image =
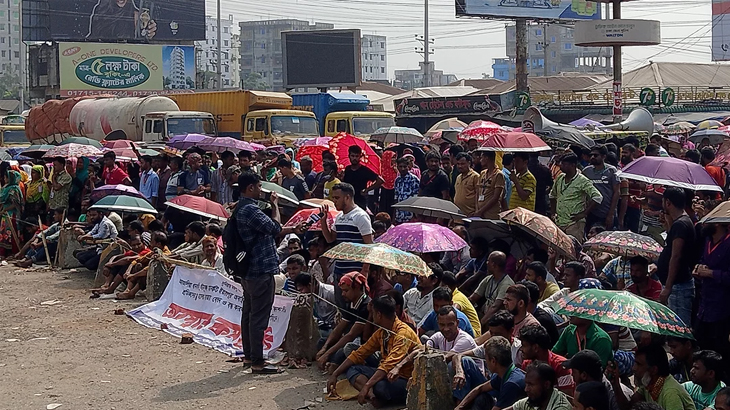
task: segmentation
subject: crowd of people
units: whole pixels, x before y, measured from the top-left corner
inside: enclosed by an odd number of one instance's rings
[[[92,297],[116,294],[117,299],[133,299],[146,285],[147,266],[158,254],[208,267],[239,282],[243,287],[242,331],[244,362],[254,373],[273,374],[282,370],[265,362],[262,342],[276,292],[313,294],[314,312],[320,332],[315,364],[328,373],[327,389],[334,394],[341,375],[359,392],[358,401],[376,406],[405,402],[416,357],[426,349],[442,353],[448,365],[453,397],[458,409],[594,409],[730,410],[730,389],[725,386],[730,368],[730,307],[721,299],[730,293],[730,233],[726,224],[698,222],[726,196],[623,179],[618,171],[640,157],[666,155],[660,146],[631,140],[584,148],[554,149],[552,157],[520,152],[504,154],[480,150],[474,140],[426,148],[420,167],[416,158],[417,145],[398,150],[373,147],[382,160],[379,171],[362,161],[364,150],[355,144],[349,148],[347,162],[325,149],[320,158],[297,157],[295,149],[210,153],[194,148],[179,156],[141,156],[139,163],[121,164],[110,151],[99,160],[54,158],[50,167],[42,160],[0,165],[1,200],[4,212],[0,227],[0,253],[22,267],[46,263],[55,254],[60,232],[68,228],[83,245],[74,255],[86,268],[102,271],[106,283],[92,291]],[[430,276],[419,276],[370,264],[324,258],[325,252],[340,242],[369,244],[396,225],[408,222],[446,224],[469,245],[460,250],[420,255],[430,268]],[[461,218],[442,220],[395,208],[394,204],[416,196],[452,201],[465,217],[499,220],[502,212],[520,207],[549,217],[573,240],[574,258],[558,254],[554,248],[537,242],[523,255],[515,255],[505,240],[470,235]],[[695,332],[692,339],[634,330],[631,322],[618,326],[558,314],[558,300],[581,288],[624,291],[667,305]],[[665,247],[656,260],[583,251],[583,242],[606,230],[630,231],[651,237]],[[94,188],[116,184],[133,185],[161,213],[133,216],[92,208]],[[183,194],[207,197],[232,211],[225,227],[197,215],[165,206],[165,202]],[[327,199],[317,218],[293,225],[285,223],[297,210],[261,188],[263,182],[274,182],[300,199]],[[683,159],[701,164],[723,189],[726,185],[726,170],[709,165],[716,155],[712,146],[685,152]],[[99,267],[101,251],[114,243],[124,250]],[[333,224],[327,215],[338,212]]]

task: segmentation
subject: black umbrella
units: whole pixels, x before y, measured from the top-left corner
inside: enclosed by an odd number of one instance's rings
[[[398,158],[402,157],[405,149],[410,149],[413,153],[415,159],[415,163],[418,165],[421,170],[425,170],[427,168],[424,151],[418,146],[414,144],[399,144],[388,148],[385,150],[394,151]]]
[[[595,145],[595,141],[582,133],[576,128],[572,127],[557,125],[549,125],[536,132],[534,132],[545,140],[551,140],[560,143],[580,146],[586,148],[590,148]]]
[[[486,239],[490,242],[497,239],[504,241],[510,246],[510,252],[515,258],[520,259],[524,257],[529,250],[537,246],[536,240],[518,229],[513,230],[508,223],[501,220],[491,220],[479,218],[469,218],[464,220],[470,240],[477,237],[482,237]]]

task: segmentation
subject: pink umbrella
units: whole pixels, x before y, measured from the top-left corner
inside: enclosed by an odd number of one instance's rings
[[[261,144],[251,142],[250,145],[255,151],[265,150],[267,148],[266,146]]]
[[[43,155],[43,158],[65,157],[63,158],[95,157],[103,155],[102,151],[91,145],[84,145],[73,143],[60,145],[50,149]]]
[[[490,136],[480,147],[477,151],[493,151],[516,152],[534,152],[547,151],[552,149],[541,138],[534,134],[521,132],[504,132]]]
[[[167,145],[177,149],[186,150],[198,144],[208,137],[208,136],[200,134],[187,134],[185,135],[178,135],[174,137],[168,141]]]
[[[111,150],[116,149],[120,149],[129,148],[130,149],[135,146],[134,142],[127,140],[114,140],[110,141],[105,141],[102,146],[106,149],[110,149]]]
[[[165,203],[165,205],[187,212],[205,217],[222,221],[226,221],[230,215],[223,205],[212,201],[202,197],[190,195],[181,195]]]
[[[441,252],[448,251],[457,251],[463,249],[467,244],[463,239],[451,230],[440,225],[424,223],[406,223],[394,227],[390,229],[374,242],[387,244],[404,251],[419,253]]]
[[[195,145],[205,150],[220,153],[226,151],[230,151],[237,153],[243,150],[253,152],[256,150],[247,142],[229,137],[208,137],[199,142],[201,143]]]
[[[484,141],[492,135],[504,132],[504,129],[499,125],[489,121],[477,120],[469,124],[459,135],[458,140],[467,141],[471,139],[475,139],[479,141]]]
[[[120,184],[116,185],[104,185],[96,188],[92,191],[90,199],[95,202],[104,197],[111,195],[123,195],[140,198],[142,199],[146,199],[138,190],[130,186]]]

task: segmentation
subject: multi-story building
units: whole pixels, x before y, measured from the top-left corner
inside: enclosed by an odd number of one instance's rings
[[[492,67],[493,73],[492,77],[503,81],[508,81],[514,77],[515,67],[515,63],[513,59],[507,58],[498,58],[493,60]]]
[[[174,89],[187,89],[187,86],[185,72],[185,51],[180,47],[174,47],[170,56],[170,83],[169,88]]]
[[[20,0],[5,0],[0,2],[0,69],[2,73],[11,73],[15,75],[21,75],[20,62],[21,64],[20,54],[22,49],[20,39]]]
[[[529,76],[551,76],[567,72],[576,72],[590,74],[612,74],[612,49],[608,47],[583,47],[575,45],[573,27],[563,24],[550,24],[534,23],[527,26],[528,53],[527,68]],[[515,79],[516,38],[515,25],[506,26],[506,50],[509,62],[499,59],[495,60],[493,77],[505,80]],[[509,67],[509,77],[499,76],[497,71],[504,72],[503,63]]]
[[[218,45],[217,41],[218,33],[218,22],[216,18],[210,16],[206,16],[206,41],[196,41],[195,44],[197,54],[196,63],[198,72],[204,74],[203,76],[207,80],[201,85],[205,88],[217,88],[216,79],[218,59]],[[221,19],[221,76],[222,88],[238,87],[238,82],[233,82],[232,73],[231,61],[233,45],[233,31],[234,27],[233,15],[229,15],[228,19]]]
[[[427,85],[424,77],[423,62],[420,62],[422,69],[395,70],[395,80],[393,86],[406,90],[411,90],[415,88],[426,87]],[[458,80],[455,74],[444,74],[443,70],[437,70],[433,69],[434,63],[431,61],[431,80],[429,86],[433,87],[440,86],[446,86]]]
[[[234,34],[232,38],[231,57],[231,85],[236,88],[241,88],[240,63],[240,34]]]
[[[373,81],[388,82],[387,57],[386,37],[377,35],[366,35],[362,35],[361,44],[361,55],[362,77],[362,81]]]
[[[246,79],[251,73],[258,73],[269,90],[283,90],[283,61],[281,35],[282,31],[301,31],[333,29],[335,25],[326,23],[317,23],[311,24],[307,21],[291,19],[284,20],[271,20],[240,22],[240,73],[241,79]]]

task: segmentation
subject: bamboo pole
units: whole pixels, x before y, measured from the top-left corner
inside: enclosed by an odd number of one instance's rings
[[[38,219],[41,238],[43,243],[45,253],[47,262],[50,268],[52,265],[47,243],[44,231],[42,225],[42,223],[40,215],[38,215]],[[60,230],[60,225],[59,228]]]

